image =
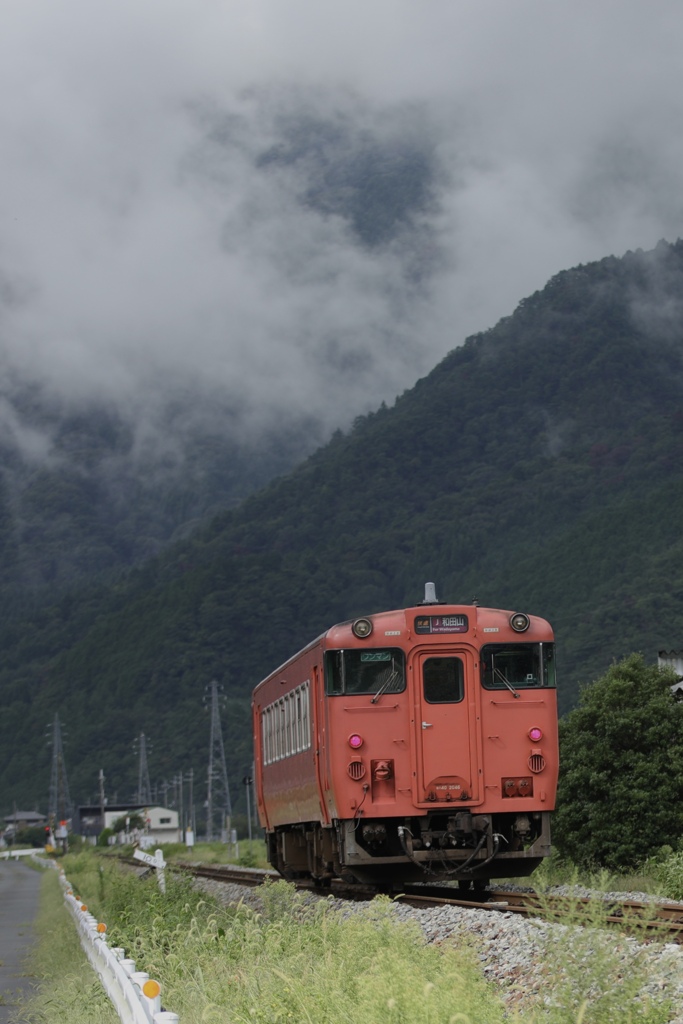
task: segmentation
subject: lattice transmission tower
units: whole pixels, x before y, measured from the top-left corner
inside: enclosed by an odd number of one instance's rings
[[[63,751],[61,728],[58,714],[55,714],[53,726],[52,743],[53,750],[48,813],[48,819],[51,826],[59,822],[65,821],[73,817],[73,808],[69,792],[68,783]]]
[[[211,684],[211,717],[207,795],[207,840],[211,841],[215,837],[219,839],[223,838],[223,832],[229,838],[231,812],[231,804],[224,749],[220,718],[218,684],[214,680]],[[216,818],[220,823],[216,830]]]
[[[148,805],[152,803],[151,785],[150,780],[147,761],[147,747],[145,733],[141,731],[137,742],[139,759],[138,780],[138,785],[136,793],[136,802],[140,804]]]

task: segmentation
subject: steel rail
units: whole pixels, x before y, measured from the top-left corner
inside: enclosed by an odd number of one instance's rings
[[[665,902],[592,898],[582,896],[541,894],[534,891],[522,892],[498,889],[466,894],[445,886],[405,885],[398,893],[370,885],[352,884],[334,880],[330,886],[322,886],[309,879],[297,879],[292,883],[299,889],[350,900],[370,900],[383,891],[397,901],[416,907],[449,906],[538,917],[559,922],[572,918],[578,923],[591,923],[620,926],[630,932],[657,934],[683,945],[683,905]],[[253,887],[261,884],[267,879],[274,881],[282,878],[276,871],[239,867],[177,862],[174,867],[208,879]],[[603,915],[601,902],[605,904]]]

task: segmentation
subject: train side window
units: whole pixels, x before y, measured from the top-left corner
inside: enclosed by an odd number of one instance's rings
[[[432,704],[443,703],[456,703],[464,700],[464,668],[462,660],[458,657],[435,657],[426,659],[423,666],[423,689],[425,701]]]
[[[296,689],[275,701],[262,711],[262,751],[264,764],[270,764],[310,748],[311,744],[310,725],[310,681],[307,680]]]

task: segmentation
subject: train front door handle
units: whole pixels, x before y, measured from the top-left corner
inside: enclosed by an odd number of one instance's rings
[[[433,727],[433,723],[429,723],[424,721],[420,724],[422,724],[422,729],[425,730],[425,729]]]

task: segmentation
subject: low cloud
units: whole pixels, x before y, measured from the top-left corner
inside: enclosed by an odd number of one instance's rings
[[[313,441],[406,389],[471,332],[486,329],[562,268],[679,236],[683,219],[683,96],[678,48],[683,13],[673,0],[630,12],[613,1],[597,7],[581,1],[569,11],[540,2],[467,4],[353,0],[334,12],[310,0],[203,3],[87,3],[9,2],[0,43],[0,354],[7,404],[17,382],[30,382],[70,404],[104,401],[137,426],[140,446],[162,435],[167,446],[210,422],[244,440],[287,420],[310,424]],[[5,404],[2,421],[18,429]]]

